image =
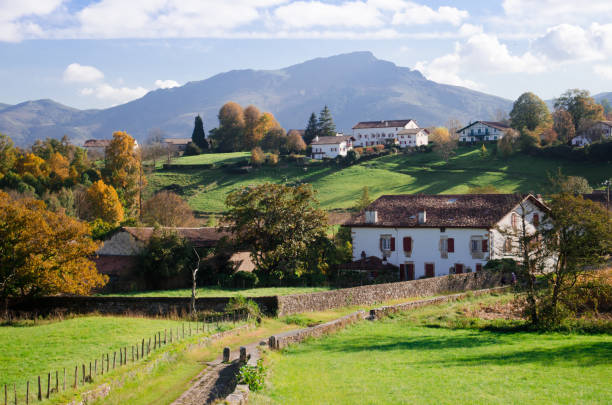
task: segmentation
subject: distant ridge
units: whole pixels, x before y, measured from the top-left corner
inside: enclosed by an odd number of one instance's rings
[[[202,114],[206,131],[218,125],[216,115],[222,104],[231,100],[243,105],[254,104],[264,111],[272,112],[284,128],[304,128],[311,112],[318,112],[326,104],[331,110],[338,129],[349,132],[356,122],[409,117],[414,119],[422,126],[443,125],[451,118],[463,121],[492,119],[498,111],[509,112],[512,101],[457,86],[440,84],[426,79],[420,72],[378,59],[370,52],[356,52],[314,59],[277,70],[235,70],[215,75],[205,80],[191,82],[179,87],[151,91],[141,98],[122,105],[100,110],[78,110],[50,100],[37,100],[0,108],[0,132],[7,134],[19,145],[29,145],[37,138],[68,136],[77,144],[89,138],[108,138],[114,130],[126,130],[142,142],[152,128],[159,128],[169,137],[185,137],[191,134],[194,115]]]

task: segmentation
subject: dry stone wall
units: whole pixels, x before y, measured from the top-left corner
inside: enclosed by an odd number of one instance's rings
[[[470,273],[444,276],[413,281],[400,282],[372,285],[314,293],[283,296],[278,296],[278,316],[284,316],[297,313],[319,311],[353,305],[369,305],[397,299],[402,299],[414,297],[425,297],[440,294],[483,289],[495,287],[501,285],[501,274],[488,272]]]

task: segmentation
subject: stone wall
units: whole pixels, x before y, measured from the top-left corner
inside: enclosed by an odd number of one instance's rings
[[[163,316],[177,314],[185,314],[190,312],[191,298],[173,297],[132,297],[58,296],[56,297],[43,297],[32,299],[14,299],[9,301],[9,310],[24,313],[45,315],[55,313],[91,313],[95,312],[105,314],[141,314],[151,316]],[[230,299],[229,297],[208,297],[196,299],[196,310],[201,311],[223,311]],[[251,298],[261,307],[264,313],[272,315],[276,313],[278,305],[276,296]]]
[[[414,297],[423,297],[452,292],[461,292],[469,290],[476,290],[495,287],[501,285],[501,273],[479,272],[437,277],[411,281],[372,285],[314,293],[283,296],[278,296],[278,316],[284,316],[304,312],[319,311],[353,305],[369,305],[397,299],[402,299]]]

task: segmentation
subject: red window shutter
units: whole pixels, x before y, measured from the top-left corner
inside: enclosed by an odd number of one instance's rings
[[[537,213],[533,215],[533,223],[535,227],[539,226],[539,216]]]
[[[395,238],[392,237],[390,241],[390,245],[391,251],[395,251]]]
[[[412,250],[412,241],[411,237],[404,237],[403,240],[403,247],[404,251],[408,251],[408,252]]]
[[[488,240],[482,240],[482,252],[487,252],[488,250]]]
[[[482,271],[482,264],[476,264],[476,272],[478,272]]]
[[[383,240],[382,236],[379,240],[379,246],[380,250],[383,250]]]
[[[448,238],[447,241],[447,252],[454,252],[454,238]]]

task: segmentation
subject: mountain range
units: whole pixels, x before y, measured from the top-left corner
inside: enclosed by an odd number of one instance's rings
[[[491,119],[499,112],[509,112],[513,101],[461,87],[437,83],[426,79],[420,72],[375,58],[371,52],[356,52],[311,60],[277,70],[235,70],[215,75],[205,80],[189,82],[179,87],[151,91],[141,98],[111,108],[94,110],[81,110],[69,107],[48,99],[24,102],[16,105],[0,104],[0,131],[10,136],[17,145],[25,146],[40,138],[68,136],[77,145],[90,138],[109,138],[114,130],[125,130],[141,142],[152,129],[160,129],[168,137],[190,137],[194,118],[198,113],[203,117],[206,130],[216,126],[218,109],[227,101],[234,101],[244,106],[253,104],[263,111],[272,112],[284,129],[305,128],[310,113],[320,111],[325,104],[330,108],[338,130],[349,132],[355,123],[362,121],[413,118],[422,126],[443,125],[451,118],[464,122],[480,119]]]

